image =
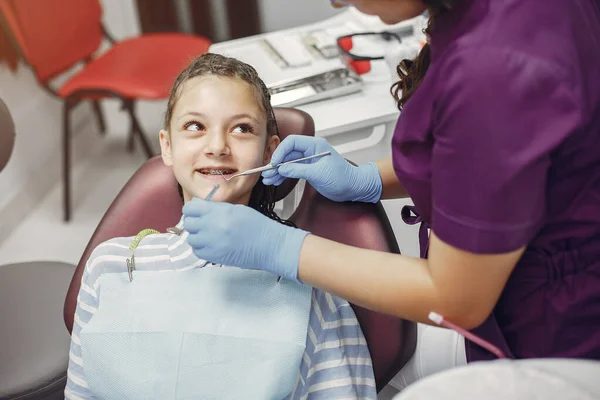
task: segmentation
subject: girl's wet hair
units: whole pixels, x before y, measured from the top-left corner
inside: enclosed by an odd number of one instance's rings
[[[396,68],[398,75],[400,79],[391,86],[391,93],[396,101],[398,109],[401,110],[406,102],[414,93],[424,78],[430,64],[430,44],[426,43],[423,47],[415,59],[411,60],[407,59],[401,61]],[[435,22],[436,17],[450,10],[462,0],[421,0],[427,5],[429,17],[428,25],[424,32],[429,36],[432,28]]]
[[[270,101],[270,94],[266,86],[253,67],[236,59],[223,56],[218,54],[206,53],[194,59],[186,69],[182,71],[176,79],[170,94],[164,120],[164,129],[168,131],[174,107],[179,98],[182,86],[189,80],[198,77],[210,75],[243,80],[254,88],[266,117],[267,136],[279,135],[276,119]],[[280,218],[274,211],[276,186],[267,186],[262,183],[262,177],[259,180],[252,190],[250,200],[248,205],[270,218],[286,225],[295,226],[291,222]],[[178,191],[183,201],[182,187],[178,185]]]

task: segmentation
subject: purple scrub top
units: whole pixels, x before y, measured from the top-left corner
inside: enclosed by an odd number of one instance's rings
[[[600,8],[595,0],[464,0],[458,7],[438,18],[431,34],[432,63],[420,87],[405,106],[397,123],[392,145],[395,172],[413,199],[417,216],[443,241],[457,248],[475,253],[505,253],[527,246],[492,314],[485,323],[472,331],[517,358],[546,357],[570,357],[600,359]],[[468,361],[492,359],[493,355],[467,340]],[[426,242],[422,240],[422,257],[426,252]]]

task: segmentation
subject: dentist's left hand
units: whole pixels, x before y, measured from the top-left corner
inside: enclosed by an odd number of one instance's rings
[[[198,258],[216,263],[250,269],[259,269],[267,271],[290,280],[297,281],[298,265],[301,247],[308,232],[284,225],[268,218],[252,208],[240,205],[213,202],[194,198],[183,206],[184,228],[189,234],[187,239],[195,254]]]

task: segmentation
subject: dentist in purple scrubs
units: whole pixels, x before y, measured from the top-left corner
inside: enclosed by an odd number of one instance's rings
[[[391,24],[429,12],[431,20],[427,31],[430,41],[415,60],[398,65],[399,81],[392,89],[401,110],[391,145],[392,158],[355,167],[345,161],[324,139],[293,136],[283,141],[273,155],[272,164],[329,150],[334,154],[307,164],[291,164],[262,174],[265,184],[278,185],[287,177],[306,179],[318,192],[335,201],[371,201],[410,196],[416,206],[403,211],[407,221],[421,222],[421,258],[376,252],[340,244],[275,222],[246,207],[195,200],[184,206],[185,226],[197,257],[214,262],[264,270],[323,289],[359,305],[429,325],[428,313],[433,310],[458,325],[472,331],[515,358],[565,357],[600,360],[600,7],[595,0],[347,0],[343,2]],[[421,365],[412,367],[438,371],[464,362],[494,359],[492,353],[464,339],[457,349],[440,334],[420,335],[417,353],[431,347],[440,354],[420,358]]]

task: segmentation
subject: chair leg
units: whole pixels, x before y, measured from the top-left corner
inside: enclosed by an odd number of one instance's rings
[[[73,101],[69,99],[65,99],[63,105],[63,202],[64,222],[69,222],[71,217],[71,202],[70,179],[70,160],[71,156],[70,129],[70,112],[73,106]]]
[[[99,101],[93,99],[92,104],[93,108],[97,118],[101,134],[105,135],[106,131],[106,126],[104,116]]]
[[[133,153],[134,149],[135,131],[135,126],[133,120],[133,118],[131,118],[129,135],[128,136],[127,150],[129,153]]]
[[[135,138],[134,124],[132,119],[130,119],[130,129],[128,133],[127,144],[127,150],[129,153],[133,153],[134,147],[134,136]],[[123,99],[121,105],[120,110],[123,111],[125,110],[131,114],[130,110],[133,106],[132,101],[130,100]]]
[[[132,136],[137,135],[142,145],[144,151],[148,159],[153,157],[155,154],[150,143],[146,137],[135,115],[135,103],[131,100],[126,101],[126,106],[129,112],[131,120],[132,126]]]

